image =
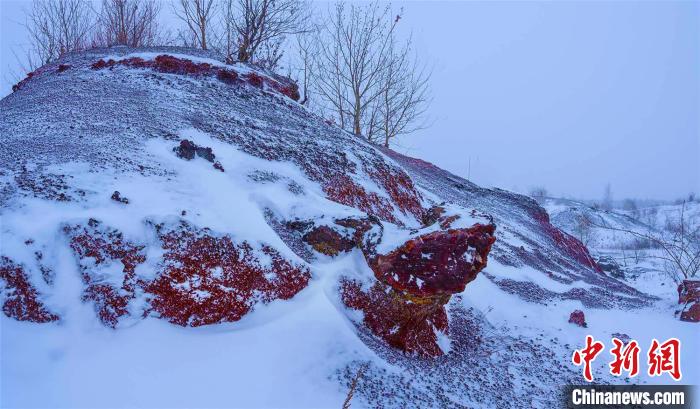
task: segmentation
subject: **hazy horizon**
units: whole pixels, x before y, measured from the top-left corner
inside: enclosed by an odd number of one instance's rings
[[[479,184],[523,192],[542,185],[554,196],[590,199],[600,198],[609,182],[615,199],[630,198],[672,200],[700,190],[700,2],[610,2],[394,2],[395,7],[403,7],[402,30],[412,30],[416,48],[433,68],[432,84],[434,100],[429,112],[432,126],[399,140],[395,150],[430,161]],[[0,1],[2,77],[1,97],[9,94],[12,83],[9,72],[17,69],[13,53],[26,41],[21,8],[31,4],[27,1]],[[165,23],[171,27],[176,24],[167,5]]]

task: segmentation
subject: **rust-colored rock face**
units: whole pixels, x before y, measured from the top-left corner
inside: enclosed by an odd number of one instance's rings
[[[320,253],[331,256],[335,256],[342,252],[346,252],[355,247],[355,242],[344,236],[335,230],[327,226],[322,225],[314,228],[303,236],[302,240],[312,246],[317,251]]]
[[[235,70],[226,68],[220,68],[207,63],[199,63],[168,55],[159,55],[153,60],[145,60],[139,57],[135,57],[118,60],[99,60],[90,67],[95,70],[110,69],[116,66],[122,66],[141,69],[149,69],[162,73],[206,77],[214,77],[227,84],[233,85],[243,81]],[[245,81],[255,87],[262,88],[266,85],[277,92],[291,99],[298,101],[300,97],[297,85],[290,80],[281,78],[276,79],[264,77],[254,72],[245,75]],[[13,87],[13,91],[20,89],[24,83],[20,83]],[[28,76],[27,80],[32,77]]]
[[[151,307],[154,312],[173,323],[184,326],[196,326],[240,320],[258,302],[268,303],[276,299],[289,299],[308,285],[310,273],[306,267],[293,264],[282,257],[275,249],[264,245],[257,251],[247,241],[237,244],[228,236],[215,234],[207,229],[199,230],[182,223],[174,229],[158,225],[159,237],[165,252],[158,277],[144,288],[152,296]],[[265,256],[267,261],[260,260]]]
[[[230,236],[217,234],[208,229],[196,228],[182,221],[176,224],[162,224],[155,226],[163,251],[154,278],[137,277],[136,267],[146,261],[145,246],[127,241],[119,231],[108,227],[91,218],[89,223],[63,227],[79,265],[85,289],[81,299],[94,303],[97,315],[103,324],[115,328],[122,318],[133,314],[132,301],[145,294],[139,315],[145,316],[151,313],[178,325],[191,326],[237,321],[259,302],[268,303],[276,299],[289,299],[307,286],[311,276],[308,268],[288,261],[276,250],[266,245],[254,246],[247,242],[235,243]],[[111,264],[117,262],[120,274]]]
[[[80,266],[82,280],[86,287],[82,296],[83,301],[90,301],[94,303],[97,315],[103,324],[113,328],[117,326],[120,318],[129,315],[128,304],[135,296],[136,288],[143,284],[136,279],[135,268],[146,260],[144,246],[128,242],[119,231],[105,226],[97,220],[91,219],[84,225],[65,226],[64,231],[70,240],[70,246],[77,258]],[[100,273],[100,269],[113,262],[121,263],[121,271],[123,275],[120,285],[114,285],[115,280],[105,277]]]
[[[467,283],[475,279],[478,272],[486,266],[487,256],[495,239],[493,235],[495,229],[493,225],[476,224],[472,228],[432,232],[412,239],[386,255],[379,254],[374,257],[370,257],[368,261],[378,280],[384,282],[399,291],[407,293],[415,297],[429,297],[439,295],[449,295],[463,291]]]
[[[700,322],[700,280],[685,280],[678,286],[679,302],[682,306],[680,317],[681,321],[696,322]]]
[[[363,311],[364,315],[363,323],[377,336],[383,339],[390,345],[408,353],[432,357],[442,355],[442,351],[438,345],[437,330],[447,335],[448,329],[448,321],[444,304],[449,300],[449,296],[421,300],[422,302],[406,297],[385,284],[377,282],[367,291],[363,291],[359,283],[355,281],[343,280],[341,284],[341,298],[344,304],[350,308]]]
[[[4,285],[4,290],[6,297],[2,307],[4,314],[9,317],[22,321],[27,321],[39,323],[45,323],[59,320],[58,316],[47,309],[40,300],[38,291],[31,283],[27,275],[22,266],[16,264],[8,258],[4,256],[0,258],[0,278]]]
[[[354,182],[353,179],[345,175],[338,175],[325,181],[322,186],[324,191],[329,199],[336,202],[359,209],[369,214],[375,215],[381,219],[397,224],[401,224],[393,212],[394,208],[389,200],[380,196],[374,192],[367,192],[364,187]]]
[[[570,315],[568,322],[579,326],[585,328],[587,328],[587,324],[585,320],[585,315],[583,311],[579,310],[574,310]]]
[[[412,238],[387,254],[379,254],[376,249],[382,238],[383,228],[377,218],[347,218],[335,220],[333,226],[324,225],[312,227],[302,238],[317,251],[330,255],[335,255],[356,247],[360,249],[372,270],[377,281],[368,289],[363,289],[359,282],[342,279],[340,291],[343,302],[350,308],[363,311],[365,324],[370,331],[391,345],[408,353],[426,356],[442,355],[436,331],[448,334],[448,323],[445,305],[453,294],[464,291],[466,285],[473,280],[486,265],[488,254],[494,241],[495,226],[491,224],[476,224],[469,228],[435,231]],[[441,213],[435,216],[436,223]],[[301,223],[308,228],[309,223]]]

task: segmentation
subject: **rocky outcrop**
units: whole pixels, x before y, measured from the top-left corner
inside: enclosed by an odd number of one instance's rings
[[[223,68],[207,63],[198,63],[191,60],[164,54],[156,57],[152,60],[148,60],[138,57],[125,58],[117,60],[111,59],[106,60],[101,59],[92,64],[91,68],[95,70],[112,69],[118,66],[141,69],[149,69],[161,73],[193,76],[200,77],[215,77],[220,81],[230,85],[244,82],[238,72],[231,68]],[[245,75],[245,81],[257,88],[268,88],[297,102],[300,97],[297,84],[288,79],[280,77],[265,77],[252,72]],[[24,84],[20,83],[13,87],[14,92]],[[29,75],[25,81],[31,78]]]
[[[587,324],[585,319],[585,315],[583,311],[579,310],[574,310],[570,315],[568,322],[584,328],[587,328]]]
[[[475,279],[478,272],[486,266],[487,256],[494,241],[495,225],[476,224],[470,228],[431,232],[411,239],[387,254],[378,254],[373,257],[368,257],[369,264],[378,280],[409,297],[420,299],[453,294],[464,291],[465,285]]]
[[[252,310],[257,303],[268,303],[277,299],[289,299],[307,286],[311,276],[309,268],[288,261],[275,249],[267,245],[254,245],[245,241],[237,243],[228,235],[216,233],[209,229],[197,228],[185,222],[152,224],[157,234],[163,254],[155,263],[157,267],[154,277],[139,276],[135,269],[146,261],[146,245],[129,242],[121,232],[91,218],[87,223],[65,226],[63,231],[68,237],[80,269],[84,288],[82,301],[94,303],[97,316],[104,325],[115,329],[123,318],[132,316],[137,319],[151,314],[182,326],[195,326],[236,321]]]
[[[277,299],[289,299],[307,286],[311,276],[309,269],[286,260],[278,251],[267,245],[257,246],[247,242],[236,243],[230,236],[217,234],[208,229],[197,229],[182,221],[177,226],[155,225],[164,252],[158,277],[143,289],[152,296],[150,303],[152,312],[173,323],[184,326],[198,326],[217,323],[237,321],[252,309],[257,302],[268,303]]]
[[[442,351],[438,345],[438,332],[446,335],[448,331],[448,322],[445,306],[453,294],[464,291],[466,285],[473,280],[486,265],[488,253],[495,240],[493,224],[476,224],[467,228],[442,230],[416,235],[386,254],[378,253],[378,246],[381,242],[384,228],[377,218],[347,218],[334,220],[333,225],[314,226],[312,222],[297,224],[307,230],[302,239],[318,252],[332,256],[357,248],[361,251],[374,274],[374,283],[368,288],[364,288],[358,280],[342,279],[340,288],[341,296],[345,306],[364,312],[363,324],[373,333],[391,345],[408,353],[430,356],[442,355]]]
[[[678,285],[679,303],[681,305],[680,318],[682,321],[695,322],[700,322],[700,280],[684,280]]]

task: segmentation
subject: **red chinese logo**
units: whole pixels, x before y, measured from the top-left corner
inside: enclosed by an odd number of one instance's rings
[[[613,355],[614,359],[609,365],[611,375],[620,376],[623,370],[629,373],[630,378],[636,376],[639,372],[639,355],[640,349],[637,342],[633,340],[626,345],[620,340],[616,338],[611,339],[615,347],[609,352]]]
[[[595,359],[598,354],[604,350],[604,343],[598,341],[594,341],[592,336],[588,335],[586,338],[586,345],[584,349],[574,351],[572,358],[573,363],[577,366],[584,365],[584,378],[589,382],[593,381],[591,366],[591,362]]]
[[[648,361],[649,367],[648,372],[649,376],[659,376],[665,372],[669,373],[672,378],[677,381],[681,379],[680,362],[680,339],[672,338],[661,344],[655,339],[653,339],[648,354]]]
[[[660,376],[664,373],[668,373],[674,380],[679,381],[682,377],[680,366],[680,340],[673,338],[661,343],[654,338],[648,351],[648,376]],[[614,359],[609,363],[610,373],[615,376],[621,376],[623,372],[627,372],[629,377],[633,377],[639,374],[639,361],[640,347],[636,340],[631,340],[626,344],[620,339],[612,337],[613,348],[609,351]],[[585,347],[579,350],[575,350],[572,356],[572,362],[577,366],[583,365],[583,377],[589,382],[593,382],[592,363],[605,347],[603,343],[595,340],[592,336],[587,335]]]

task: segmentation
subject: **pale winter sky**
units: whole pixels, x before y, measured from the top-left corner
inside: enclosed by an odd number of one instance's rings
[[[700,193],[700,2],[694,1],[559,1],[407,2],[393,5],[404,8],[403,30],[413,30],[415,45],[434,68],[432,81],[434,100],[430,110],[432,126],[400,141],[395,149],[427,160],[481,184],[521,191],[544,185],[552,194],[582,198],[599,198],[608,182],[616,199],[627,197],[673,199],[694,191]],[[0,0],[1,96],[8,94],[13,80],[11,73],[16,67],[12,50],[20,51],[25,39],[22,10],[30,2]]]

